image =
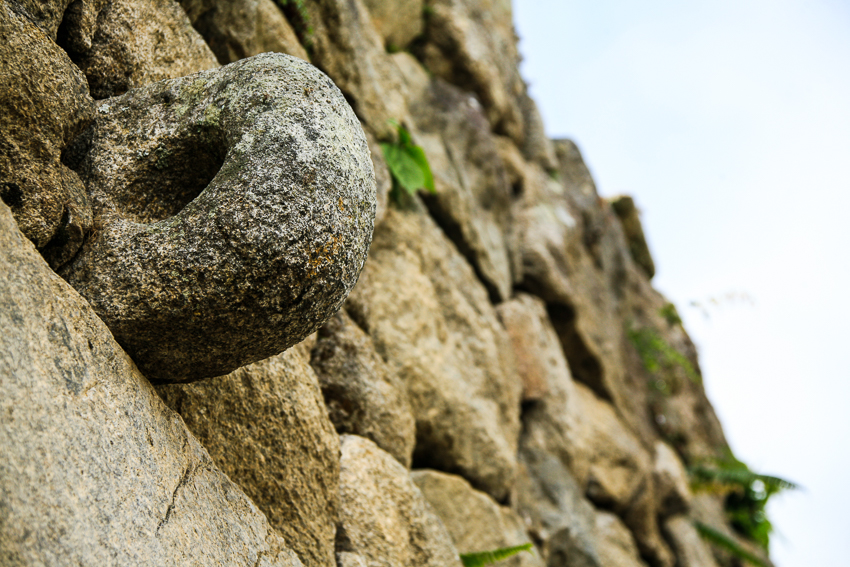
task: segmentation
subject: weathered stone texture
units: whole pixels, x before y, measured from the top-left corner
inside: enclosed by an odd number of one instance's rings
[[[368,263],[346,306],[353,319],[372,336],[377,350],[405,385],[416,419],[417,444],[414,454],[414,465],[461,474],[477,488],[500,500],[506,496],[513,480],[519,424],[520,381],[517,377],[509,340],[488,300],[486,292],[469,265],[419,206],[419,210],[389,209],[383,223],[376,230]]]
[[[75,0],[68,5],[58,32],[57,42],[70,52],[83,53],[91,49],[94,35],[97,29],[97,20],[100,13],[111,0]]]
[[[553,143],[546,135],[543,119],[534,100],[526,92],[519,98],[519,104],[522,114],[525,127],[525,134],[521,149],[525,159],[538,164],[548,171],[556,171],[558,164]]]
[[[94,119],[94,103],[89,94],[84,76],[63,51],[41,30],[8,2],[0,3],[0,59],[3,63],[3,78],[0,84],[0,198],[11,208],[21,231],[42,250],[55,268],[76,252],[91,224],[91,212],[84,186],[76,174],[60,162],[61,153],[76,135]],[[51,2],[40,6],[46,11],[57,7]]]
[[[491,497],[472,488],[468,482],[460,477],[430,470],[419,470],[411,473],[411,477],[448,530],[456,547],[460,553],[469,553],[487,551],[529,543],[529,538],[525,531],[522,519],[512,509],[498,505]],[[541,567],[543,563],[535,551],[521,553],[500,563],[503,567]]]
[[[338,564],[345,567],[461,567],[461,561],[446,529],[408,475],[408,471],[390,455],[365,438],[344,434],[341,438],[340,507],[340,521],[337,531],[337,552]]]
[[[650,285],[646,275],[631,258],[621,223],[609,205],[597,195],[594,183],[574,143],[566,140],[555,141],[559,166],[555,180],[538,165],[526,162],[518,149],[501,139],[498,146],[511,182],[520,193],[514,209],[516,246],[521,262],[521,287],[544,300],[575,379],[587,385],[601,398],[611,402],[627,426],[648,446],[660,436],[669,442],[685,457],[715,455],[726,446],[722,431],[700,383],[684,376],[681,370],[669,395],[659,395],[628,335],[630,330],[647,328],[657,333],[665,342],[688,358],[697,369],[695,349],[680,325],[669,325],[659,312],[668,304]]]
[[[411,100],[409,104],[415,139],[424,149],[434,174],[436,194],[423,193],[423,198],[432,216],[473,267],[495,303],[510,298],[513,281],[509,232],[511,224],[511,191],[487,120],[479,103],[467,93],[439,79],[433,79],[421,92],[413,86],[418,80],[408,81]]]
[[[596,536],[600,540],[599,553],[601,564],[605,566],[630,567],[646,567],[645,563],[639,558],[638,551],[631,533],[616,515],[607,512],[596,512]]]
[[[381,223],[386,213],[386,210],[389,204],[389,196],[392,186],[392,179],[379,142],[374,134],[367,125],[363,125],[370,152],[376,180],[376,203],[375,226]]]
[[[531,532],[540,545],[547,567],[558,567],[568,565],[578,567],[645,566],[632,534],[621,519],[609,512],[597,510],[583,497],[583,491],[573,476],[560,460],[539,446],[538,440],[524,437],[520,451],[521,465],[517,488],[517,505],[521,515],[527,520]]]
[[[7,566],[54,565],[58,566],[95,565],[232,565],[301,566],[301,562],[284,544],[255,505],[219,469],[176,414],[167,408],[83,299],[49,269],[30,242],[18,230],[8,208],[0,202],[0,372],[0,510],[0,564]]]
[[[664,522],[664,531],[671,546],[676,555],[679,567],[717,567],[717,563],[712,554],[708,543],[702,539],[693,524],[691,519],[686,516],[681,515],[670,518]]]
[[[624,268],[616,233],[610,236],[607,230],[594,237],[587,225],[591,213],[597,213],[594,205],[586,213],[572,196],[581,192],[568,185],[552,178],[538,166],[524,163],[515,157],[509,161],[521,169],[517,172],[521,193],[515,210],[517,243],[522,265],[522,286],[547,302],[574,376],[605,398],[620,401],[623,367],[621,350],[624,333],[619,315],[625,282]],[[616,218],[610,212],[608,223]]]
[[[293,348],[280,355],[243,367],[228,375],[189,384],[162,385],[157,389],[167,405],[182,416],[186,424],[209,452],[213,460],[232,480],[238,484],[267,516],[270,524],[282,534],[289,547],[297,553],[305,565],[334,567],[333,544],[337,512],[339,467],[339,440],[328,418],[317,380],[302,349]]]
[[[62,21],[64,12],[68,6],[74,0],[15,0],[14,2],[7,0],[3,3],[6,9],[12,8],[27,15],[28,19],[38,27],[51,40],[55,41],[57,37],[57,31]]]
[[[366,141],[359,123],[336,87],[318,70],[297,58],[267,53],[217,70],[153,84],[99,104],[97,121],[81,142],[74,164],[92,194],[98,231],[61,273],[91,304],[147,376],[155,382],[183,382],[223,374],[240,366],[279,353],[312,332],[339,307],[359,275],[371,238],[375,208],[375,181]]]
[[[382,39],[375,28],[363,0],[318,0],[305,3],[313,30],[311,38],[312,62],[329,75],[350,101],[357,115],[372,128],[379,139],[392,139],[394,134],[390,119],[405,122],[407,115],[406,93],[403,79],[391,56],[385,51]]]
[[[622,423],[611,406],[598,398],[582,384],[575,384],[570,391],[556,392],[540,406],[531,409],[524,421],[532,446],[543,448],[567,463],[589,500],[598,506],[615,511],[632,531],[643,555],[654,565],[672,566],[672,559],[660,535],[657,523],[651,458],[640,442]]]
[[[284,53],[309,61],[307,53],[299,42],[295,33],[274,0],[180,0],[180,4],[186,12],[195,29],[201,34],[221,64],[225,64],[266,52]]]
[[[610,200],[611,205],[622,224],[629,250],[633,260],[646,274],[651,279],[655,274],[655,266],[647,244],[640,219],[638,210],[631,196],[623,195]]]
[[[538,544],[543,560],[548,567],[559,567],[565,565],[580,567],[602,567],[597,546],[594,508],[584,497],[581,489],[571,473],[559,459],[544,449],[535,447],[523,437],[519,455],[520,463],[515,492],[515,506],[526,523],[530,534]]]
[[[363,0],[369,11],[373,24],[382,38],[387,49],[391,51],[398,51],[404,49],[423,32],[424,26],[423,12],[425,8],[425,0]]]
[[[522,296],[500,308],[509,318],[523,323],[540,335],[537,340],[525,340],[519,343],[520,360],[526,358],[548,362],[538,374],[545,382],[539,387],[547,392],[540,400],[531,403],[523,414],[523,448],[556,457],[570,469],[582,491],[594,504],[616,512],[634,533],[642,553],[656,565],[671,565],[671,558],[659,532],[655,516],[656,508],[651,456],[638,439],[621,420],[612,406],[599,398],[583,384],[573,382],[562,352],[551,345],[556,341],[554,331],[540,304]],[[517,323],[508,323],[516,336]]]
[[[115,96],[156,81],[179,77],[202,70],[212,69],[218,66],[215,56],[201,37],[192,27],[185,13],[175,0],[119,0],[107,2],[96,18],[96,29],[90,27],[78,32],[68,29],[69,42],[63,45],[87,77],[92,96],[99,99]],[[90,25],[91,19],[81,19],[81,24]]]
[[[653,475],[659,506],[659,513],[664,517],[687,512],[690,508],[691,494],[687,472],[683,464],[672,448],[665,443],[659,441],[655,443]]]
[[[371,339],[353,322],[344,310],[340,310],[319,330],[316,344],[312,351],[311,364],[316,371],[330,418],[339,433],[355,434],[370,439],[404,465],[410,468],[415,439],[415,423],[405,386],[377,353]]]
[[[525,293],[519,293],[516,297],[497,306],[497,312],[510,338],[517,365],[517,369],[523,385],[523,393],[522,398],[524,402],[544,400],[549,392],[549,384],[562,380],[569,372],[556,334],[549,321],[545,305],[540,299]]]
[[[510,2],[505,0],[434,0],[429,3],[429,11],[426,19],[425,42],[418,50],[421,60],[433,74],[478,96],[495,131],[510,137],[521,147],[525,142],[525,125],[519,99],[525,92],[525,86],[518,72],[519,55],[517,50]]]
[[[0,223],[0,565],[316,565],[321,567],[460,566],[458,554],[534,541],[537,554],[521,554],[504,565],[563,567],[733,567],[736,559],[701,540],[693,521],[709,524],[761,557],[761,549],[733,533],[718,495],[691,493],[685,464],[726,454],[727,442],[700,382],[696,350],[667,301],[649,285],[655,268],[632,199],[602,200],[574,142],[548,140],[540,113],[522,80],[509,0],[0,0],[0,54],[8,80],[0,84],[0,198]],[[400,122],[424,149],[434,174],[437,194],[395,195],[381,147],[399,136],[391,119]],[[648,370],[634,337],[649,332],[688,359],[695,373],[678,363]],[[85,300],[47,268],[49,263]]]

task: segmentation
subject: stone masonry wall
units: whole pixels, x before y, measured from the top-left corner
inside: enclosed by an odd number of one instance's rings
[[[724,515],[722,496],[692,490],[686,467],[725,455],[729,447],[700,380],[696,351],[671,305],[650,285],[655,270],[632,198],[602,200],[574,142],[547,139],[539,113],[518,71],[519,54],[508,0],[0,0],[0,565],[460,566],[459,554],[532,542],[535,548],[503,563],[528,567],[735,567],[739,560],[699,537],[694,521],[710,526],[770,563],[759,548],[735,534]],[[437,192],[397,195],[379,143],[395,143],[399,134],[391,121],[402,124],[429,159]],[[647,337],[680,354],[676,363],[648,364]]]

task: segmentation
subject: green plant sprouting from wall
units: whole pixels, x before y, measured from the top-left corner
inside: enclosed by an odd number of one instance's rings
[[[732,538],[721,532],[701,522],[695,521],[694,525],[698,533],[707,541],[725,550],[733,555],[758,567],[770,567],[767,563],[752,553],[748,551]]]
[[[669,377],[675,375],[677,368],[681,370],[688,379],[695,383],[700,383],[701,379],[688,358],[670,345],[654,330],[647,328],[635,328],[630,326],[627,331],[627,335],[640,357],[643,366],[653,377],[652,386],[664,395],[672,394],[673,386]]]
[[[412,195],[420,189],[424,189],[432,193],[436,193],[432,171],[423,149],[413,143],[409,132],[400,124],[396,121],[389,121],[397,129],[397,141],[381,143],[382,151],[392,177],[393,186],[391,196],[397,203],[401,197],[400,190],[403,189]]]
[[[671,327],[677,325],[682,325],[682,320],[675,306],[672,302],[667,302],[658,312],[667,322]]]
[[[731,525],[736,532],[757,543],[767,551],[770,538],[773,527],[766,514],[766,506],[770,497],[782,491],[799,488],[795,483],[775,476],[765,475],[751,471],[747,465],[731,456],[727,458],[714,460],[711,465],[702,464],[689,468],[693,491],[711,491],[725,496],[724,508]]]
[[[533,545],[532,543],[527,543],[522,545],[497,549],[488,551],[464,554],[460,554],[461,561],[464,567],[483,567],[511,557],[523,551],[531,552]]]

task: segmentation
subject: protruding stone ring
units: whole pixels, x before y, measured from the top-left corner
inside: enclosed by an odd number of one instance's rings
[[[63,268],[60,274],[87,299],[120,343],[153,382],[186,382],[218,375],[278,353],[302,340],[337,310],[357,280],[371,241],[375,210],[375,183],[369,150],[359,122],[339,90],[324,74],[306,62],[282,54],[264,54],[214,70],[153,84],[99,103],[96,122],[66,153],[66,160],[80,175],[92,196],[95,229],[76,257]]]

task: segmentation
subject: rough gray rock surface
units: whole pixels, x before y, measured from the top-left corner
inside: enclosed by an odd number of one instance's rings
[[[598,545],[601,564],[605,566],[630,567],[646,567],[646,563],[641,560],[632,535],[620,519],[615,515],[609,512],[599,511],[596,515],[596,536],[599,543]]]
[[[660,294],[652,289],[645,274],[632,259],[622,225],[610,206],[598,196],[592,177],[575,144],[568,140],[556,140],[554,144],[559,164],[560,189],[554,186],[540,192],[542,172],[532,173],[527,167],[524,179],[529,193],[523,197],[517,216],[524,244],[519,245],[523,252],[524,286],[547,301],[550,314],[576,379],[587,384],[600,396],[611,401],[630,428],[649,445],[659,434],[687,459],[712,458],[723,454],[728,446],[721,427],[701,384],[686,377],[677,377],[669,395],[657,395],[651,383],[658,378],[648,375],[636,350],[625,334],[628,328],[646,328],[656,331],[666,343],[687,357],[698,372],[695,348],[680,324],[670,324],[659,312],[669,304]]]
[[[541,114],[534,100],[525,92],[519,99],[519,104],[522,114],[525,127],[525,136],[521,149],[525,158],[532,162],[536,162],[545,169],[553,172],[558,166],[553,143],[546,135],[545,128]]]
[[[640,437],[651,442],[659,434],[649,407],[650,385],[639,369],[641,363],[627,337],[628,327],[640,313],[653,313],[664,304],[661,296],[651,288],[628,254],[621,224],[607,203],[599,198],[592,180],[574,144],[561,140],[555,144],[560,166],[555,180],[537,164],[526,162],[515,148],[502,144],[501,151],[519,195],[514,210],[516,245],[521,265],[521,288],[545,300],[552,323],[559,337],[573,377],[588,386],[601,398],[611,402],[631,429]]]
[[[545,305],[540,299],[525,293],[519,293],[512,299],[499,304],[496,308],[500,318],[510,338],[517,365],[517,369],[523,385],[523,394],[522,398],[524,402],[544,400],[549,392],[549,384],[555,383],[568,373],[559,341],[548,318]]]
[[[350,318],[344,310],[339,310],[318,332],[318,339],[312,351],[311,364],[317,374],[329,416],[338,433],[359,435],[370,439],[404,465],[410,468],[415,439],[415,422],[405,387],[396,375],[376,352],[372,340]]]
[[[216,68],[218,63],[211,50],[191,25],[185,13],[175,0],[114,0],[106,3],[95,17],[80,17],[66,30],[60,30],[59,41],[87,77],[92,97],[99,99],[120,95],[129,90],[157,81],[179,77],[199,71]]]
[[[522,519],[510,508],[499,505],[489,496],[472,488],[468,482],[460,477],[430,470],[419,470],[411,472],[411,477],[448,530],[456,547],[461,554],[486,551],[525,544],[530,542]],[[504,567],[542,567],[543,563],[535,550],[524,552],[499,563]]]
[[[372,337],[377,350],[405,385],[416,420],[417,441],[414,456],[414,466],[432,468],[462,475],[476,487],[500,501],[507,496],[513,479],[516,460],[521,384],[516,372],[510,344],[484,289],[469,265],[419,204],[417,210],[389,208],[383,223],[377,228],[366,268],[346,304],[349,314]]]
[[[539,440],[532,437],[523,437],[520,453],[521,465],[517,486],[517,507],[528,523],[531,532],[541,544],[542,553],[549,567],[560,567],[566,565],[577,567],[645,567],[634,538],[622,520],[612,513],[595,509],[583,495],[583,489],[563,463],[540,445]]]
[[[662,441],[656,441],[654,455],[653,475],[657,496],[659,514],[664,517],[685,513],[689,510],[692,497],[687,472],[683,464],[672,448]]]
[[[57,42],[70,52],[83,53],[91,49],[94,35],[97,29],[97,19],[110,0],[75,0],[67,7],[57,38]]]
[[[89,301],[111,309],[115,329],[126,323],[122,340],[143,343],[132,355],[156,382],[216,378],[152,388],[83,297],[49,271],[20,232],[7,240],[8,211],[0,211],[0,537],[0,565],[314,565],[322,567],[460,565],[450,535],[467,551],[533,540],[541,556],[522,555],[511,562],[559,567],[738,567],[736,559],[701,540],[691,521],[698,519],[734,538],[720,495],[690,494],[683,464],[725,455],[726,440],[701,385],[679,367],[647,365],[633,331],[652,332],[698,367],[695,349],[668,302],[650,286],[651,260],[633,215],[600,198],[575,143],[547,139],[540,113],[521,78],[509,0],[0,0],[0,53],[7,82],[0,84],[0,195],[49,266],[84,283]],[[399,135],[389,119],[401,121],[430,160],[439,193],[387,199],[392,182],[380,145]],[[376,246],[344,312],[324,293],[344,295],[366,253],[370,203],[345,204],[320,188],[346,176],[346,146],[356,147],[358,171],[374,170]],[[335,114],[352,135],[309,140],[326,126],[324,113],[349,104],[354,112]],[[343,95],[311,68],[272,57],[243,60],[266,50],[312,59]],[[239,60],[241,67],[150,85]],[[334,428],[371,438],[351,437],[340,469],[340,440]],[[255,176],[271,181],[261,192],[239,184]],[[360,249],[342,251],[338,239],[352,235]],[[305,85],[288,82],[303,71],[316,80]],[[290,141],[296,138],[311,148],[297,157]],[[283,353],[277,352],[314,328],[322,328]],[[419,480],[439,514],[423,498],[411,478]],[[316,247],[301,246],[301,235],[318,236]],[[189,429],[154,393],[182,412]],[[260,147],[264,161],[241,159]],[[352,272],[327,275],[345,261]],[[405,466],[443,469],[409,473]],[[280,115],[296,119],[287,132]],[[232,191],[209,195],[208,186]]]
[[[216,56],[220,63],[225,64],[266,52],[284,53],[309,61],[308,55],[299,42],[295,33],[274,0],[180,0],[180,4],[186,12],[195,29],[201,34]]]
[[[189,384],[160,385],[157,390],[167,405],[179,413],[219,467],[249,495],[305,565],[331,567],[335,566],[333,545],[338,501],[339,440],[328,418],[316,378],[301,347],[295,347],[280,355],[243,367],[228,375]]]
[[[677,567],[717,567],[717,563],[711,551],[708,543],[704,541],[695,528],[691,519],[686,516],[679,515],[667,519],[664,524],[664,531],[677,558]]]
[[[316,0],[306,3],[307,12],[314,31],[311,36],[312,62],[329,75],[349,99],[357,115],[372,128],[378,138],[382,140],[394,138],[394,129],[387,121],[394,119],[403,123],[407,116],[406,93],[403,78],[391,55],[386,53],[383,42],[370,17],[369,11],[362,0]]]
[[[340,521],[337,531],[337,552],[338,564],[344,567],[461,567],[461,561],[445,527],[410,478],[407,470],[390,455],[365,438],[344,434],[341,438],[340,505]]]
[[[389,202],[389,194],[392,188],[392,179],[379,142],[369,127],[365,125],[363,125],[370,151],[376,180],[376,203],[375,226],[381,223],[385,215]]]
[[[176,414],[166,407],[83,298],[52,272],[29,241],[18,230],[8,208],[0,202],[0,372],[0,511],[0,564],[10,567],[40,565],[163,566],[301,566],[301,562],[286,546],[251,500],[222,473]]]
[[[628,248],[633,260],[645,273],[650,280],[655,274],[655,266],[646,241],[639,215],[639,211],[636,206],[632,197],[627,195],[623,195],[610,200],[612,208],[620,220],[628,243]]]
[[[339,91],[328,78],[303,60],[280,54],[264,54],[215,70],[151,85],[99,104],[97,121],[82,137],[73,164],[91,192],[98,230],[61,274],[86,298],[152,382],[183,382],[225,374],[240,366],[274,355],[302,340],[336,311],[355,283],[369,248],[375,211],[375,179],[361,126]]]
[[[474,97],[440,79],[433,79],[421,95],[413,97],[409,105],[416,142],[423,147],[434,174],[436,194],[423,193],[423,198],[432,216],[474,268],[495,303],[510,298],[513,281],[509,232],[511,224],[511,191],[490,127],[480,105]],[[415,88],[409,87],[410,92],[418,92]]]
[[[618,402],[624,373],[621,349],[625,334],[617,314],[623,302],[624,272],[623,260],[614,231],[606,229],[612,222],[618,224],[611,210],[599,231],[588,226],[598,209],[595,185],[577,187],[564,180],[568,177],[561,172],[561,181],[553,179],[537,164],[527,164],[515,157],[511,161],[521,169],[518,173],[521,190],[515,211],[517,244],[522,267],[521,286],[544,300],[548,304],[575,378],[589,385],[600,396]],[[592,194],[584,196],[584,189],[592,190]],[[587,200],[587,209],[582,207]]]
[[[670,565],[671,559],[658,530],[651,457],[640,441],[621,420],[612,406],[599,398],[585,386],[573,381],[562,351],[557,348],[557,336],[541,304],[526,295],[500,306],[500,312],[508,323],[510,335],[523,337],[521,341],[513,341],[520,361],[532,358],[542,367],[537,375],[544,381],[538,387],[547,393],[527,406],[523,414],[523,448],[556,458],[570,469],[582,491],[594,504],[615,511],[634,532],[642,553],[658,565]],[[521,325],[534,337],[525,337]]]
[[[661,537],[657,521],[651,457],[639,441],[621,421],[611,405],[599,399],[584,385],[574,383],[566,388],[562,385],[550,385],[550,397],[524,415],[526,442],[556,456],[570,468],[588,499],[596,505],[616,512],[633,533],[642,555],[653,565],[668,567],[672,564],[672,558]]]
[[[521,148],[524,144],[526,130],[519,100],[526,90],[518,70],[519,57],[513,25],[511,3],[503,0],[430,0],[426,21],[425,42],[416,50],[423,63],[433,74],[477,95],[485,109],[490,122],[496,132],[510,137]]]
[[[31,22],[40,28],[49,39],[55,41],[57,37],[57,31],[61,23],[67,7],[74,0],[16,0],[13,2],[7,1],[4,3],[7,8],[14,6],[20,11],[27,14]]]
[[[20,10],[13,10],[10,1],[0,3],[0,58],[3,62],[3,78],[0,83],[0,199],[10,207],[23,233],[39,247],[55,268],[76,252],[91,224],[91,211],[85,189],[78,176],[59,161],[61,153],[76,135],[94,119],[94,103],[89,95],[85,78],[64,52]],[[55,3],[44,3],[41,7],[47,11]]]
[[[532,446],[523,438],[520,449],[520,463],[515,492],[515,506],[528,527],[529,532],[537,543],[545,564],[549,567],[560,567],[566,565],[577,567],[607,567],[601,562],[597,548],[594,508],[584,497],[581,489],[571,473],[559,459],[541,448]]]

